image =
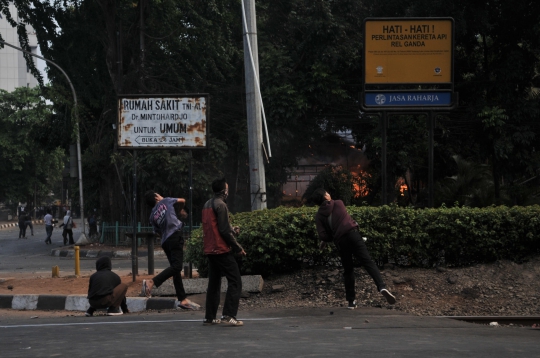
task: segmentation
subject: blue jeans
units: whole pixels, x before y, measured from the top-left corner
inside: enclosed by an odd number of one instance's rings
[[[51,225],[46,225],[46,232],[47,236],[45,241],[47,242],[51,242],[51,238],[53,230],[53,226]]]
[[[183,267],[183,251],[184,239],[181,237],[180,232],[177,231],[169,237],[166,240],[162,245],[162,247],[168,259],[170,266],[157,275],[152,279],[156,287],[159,287],[165,281],[171,277],[173,277],[173,282],[178,300],[180,301],[184,300],[187,296],[184,289],[181,276],[181,272]]]

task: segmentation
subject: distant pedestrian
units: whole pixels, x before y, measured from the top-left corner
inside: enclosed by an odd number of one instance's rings
[[[98,234],[97,227],[97,220],[95,214],[93,214],[88,218],[89,230],[89,237],[92,238],[92,237],[97,235]]]
[[[21,211],[18,217],[19,235],[19,239],[25,239],[26,237],[26,213],[23,211]]]
[[[44,216],[44,220],[46,231],[47,236],[45,242],[47,244],[52,244],[51,238],[53,230],[53,218],[51,214],[51,210],[49,209],[48,208],[46,215]]]
[[[75,227],[76,227],[71,216],[71,211],[67,209],[66,216],[64,216],[63,222],[60,226],[60,227],[64,227],[62,235],[64,240],[64,245],[68,245],[68,235],[69,237],[69,244],[72,245],[74,244],[73,235],[73,231],[71,230]]]
[[[34,234],[33,231],[33,227],[31,213],[29,212],[27,212],[25,216],[25,225],[31,229],[31,236],[35,235]]]
[[[88,317],[92,316],[96,309],[100,309],[107,308],[107,316],[121,315],[129,312],[126,301],[126,295],[128,288],[127,284],[122,283],[120,278],[116,273],[112,272],[112,263],[110,257],[101,257],[96,262],[96,272],[89,277],[88,299],[90,307],[85,314]]]
[[[339,253],[344,271],[344,281],[346,293],[346,298],[348,302],[348,309],[354,309],[358,306],[355,297],[355,276],[354,271],[353,256],[357,258],[375,282],[377,289],[386,299],[389,304],[395,304],[395,297],[388,291],[378,268],[369,255],[366,245],[358,230],[358,224],[349,216],[342,200],[332,200],[330,194],[326,192],[322,187],[314,191],[312,199],[315,204],[319,205],[319,209],[315,217],[316,226],[321,242],[321,247],[324,247],[327,242],[333,241]]]
[[[164,198],[152,190],[145,192],[145,199],[148,206],[152,208],[149,221],[153,228],[153,231],[161,236],[161,245],[168,259],[170,266],[154,277],[150,280],[143,280],[141,292],[145,297],[151,297],[151,291],[154,286],[159,287],[168,279],[172,277],[174,286],[179,303],[178,307],[183,309],[192,310],[197,310],[200,306],[188,300],[184,288],[181,275],[183,264],[183,252],[184,240],[181,234],[183,223],[178,219],[174,204],[178,202],[179,210],[185,206],[185,198],[172,198],[168,197]]]
[[[237,242],[235,236],[239,234],[240,228],[231,226],[229,220],[229,213],[226,201],[228,194],[228,185],[225,178],[215,180],[212,184],[212,189],[214,193],[214,197],[206,202],[202,211],[203,243],[203,250],[208,259],[209,268],[205,318],[203,325],[224,324],[235,326],[242,326],[243,322],[236,319],[242,287],[241,277],[239,267],[234,254],[246,255],[245,251]],[[221,284],[222,275],[227,278],[228,285],[221,319],[216,318],[220,302]]]

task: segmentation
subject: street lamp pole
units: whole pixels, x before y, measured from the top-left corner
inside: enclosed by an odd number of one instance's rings
[[[82,225],[82,234],[85,235],[84,205],[83,196],[83,187],[82,164],[81,156],[80,137],[79,123],[78,110],[78,104],[75,90],[70,79],[64,70],[54,62],[43,57],[32,53],[20,48],[0,40],[0,44],[6,45],[17,50],[25,53],[31,56],[36,57],[45,61],[52,64],[62,72],[66,78],[72,91],[74,102],[75,122],[76,130],[78,165],[79,182],[80,200],[80,206]]]

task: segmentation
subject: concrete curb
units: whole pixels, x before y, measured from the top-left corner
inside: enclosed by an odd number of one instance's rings
[[[125,250],[110,250],[88,249],[81,249],[79,252],[79,258],[96,258],[105,257],[116,258],[120,258],[131,259],[131,251]],[[73,257],[75,249],[51,249],[51,256],[62,257]],[[148,257],[148,251],[146,250],[138,250],[138,257]],[[154,256],[166,256],[163,250],[154,250]]]
[[[78,311],[84,312],[89,308],[89,304],[86,295],[37,295],[27,294],[25,295],[0,295],[0,309],[29,310],[55,310]],[[176,298],[163,298],[127,297],[127,303],[128,309],[132,312],[138,312],[148,310],[173,309],[177,308],[177,302]]]
[[[18,227],[18,223],[10,223],[6,224],[0,224],[0,229],[11,227]],[[43,224],[43,220],[34,220],[33,219],[32,224]]]
[[[12,295],[0,295],[0,309],[29,310],[49,310],[86,311],[89,307],[89,303],[85,295],[58,295],[44,294],[40,295],[34,294],[14,294]],[[168,280],[160,287],[152,290],[153,297],[149,298],[143,297],[127,297],[127,306],[131,312],[138,312],[148,310],[152,310],[173,309],[177,308],[178,302],[175,297],[155,297],[159,295],[164,296],[174,296],[175,292],[172,280]],[[191,294],[206,293],[208,279],[202,278],[197,279],[183,279],[184,288],[187,294]],[[254,292],[262,292],[263,278],[259,275],[242,276],[243,291]],[[221,291],[225,292],[227,285],[226,279],[223,278]]]
[[[242,291],[253,293],[258,293],[262,292],[264,281],[261,275],[241,275]],[[193,294],[206,293],[208,285],[208,278],[197,278],[195,279],[184,279],[182,280],[184,288],[186,294]],[[159,296],[174,296],[176,292],[174,287],[173,280],[167,280],[159,287],[154,287],[152,290],[152,295]],[[223,276],[221,284],[221,292],[226,292],[228,287],[227,279]]]

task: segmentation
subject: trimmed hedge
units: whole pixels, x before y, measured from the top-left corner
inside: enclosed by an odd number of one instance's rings
[[[373,259],[380,264],[388,260],[409,265],[428,267],[443,263],[449,266],[456,266],[489,262],[500,259],[521,260],[540,251],[540,206],[516,207],[462,208],[412,209],[392,205],[377,207],[348,207],[349,214],[359,223],[361,235],[368,238],[367,245]],[[247,252],[241,264],[241,271],[246,274],[266,274],[292,271],[299,268],[304,264],[325,264],[337,261],[336,251],[329,248],[322,251],[318,250],[318,237],[314,223],[315,207],[290,208],[281,207],[276,209],[242,213],[231,215],[231,224],[240,226],[242,231],[237,239]],[[186,260],[196,266],[203,277],[207,274],[207,261],[202,252],[202,230],[194,230],[187,245]]]

